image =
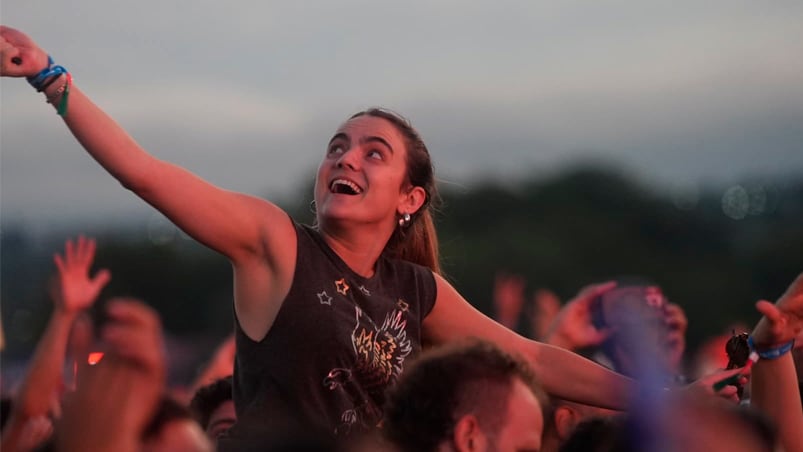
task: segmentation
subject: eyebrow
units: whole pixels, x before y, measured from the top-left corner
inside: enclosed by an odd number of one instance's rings
[[[363,143],[379,143],[383,145],[393,154],[394,150],[387,140],[381,137],[377,136],[369,136],[362,140]],[[335,141],[341,139],[349,142],[349,138],[347,134],[343,132],[339,132],[330,139],[329,144],[330,145]]]
[[[345,133],[341,132],[336,134],[330,139],[329,143],[331,146],[331,143],[339,139],[348,140],[348,136]]]
[[[370,136],[366,138],[363,141],[367,143],[376,142],[383,144],[384,146],[388,148],[392,155],[394,151],[391,145],[384,139],[378,136]]]

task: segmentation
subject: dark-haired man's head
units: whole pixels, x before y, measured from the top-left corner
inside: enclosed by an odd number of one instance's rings
[[[190,404],[190,408],[193,414],[210,439],[215,440],[237,421],[234,405],[232,391],[232,376],[227,376],[199,389],[194,396]]]
[[[205,452],[213,450],[213,446],[191,414],[188,408],[169,398],[165,397],[161,401],[153,418],[142,434],[141,451],[146,452]]]
[[[424,354],[405,372],[389,395],[386,408],[383,432],[392,445],[403,451],[536,451],[540,449],[543,424],[542,408],[546,402],[546,396],[524,362],[485,342],[473,342],[434,350]]]

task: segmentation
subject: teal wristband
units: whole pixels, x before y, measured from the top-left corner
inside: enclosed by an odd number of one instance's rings
[[[766,359],[771,360],[776,359],[791,351],[793,349],[795,342],[794,340],[778,346],[761,349],[757,349],[751,335],[747,340],[750,351],[755,351],[761,359]]]

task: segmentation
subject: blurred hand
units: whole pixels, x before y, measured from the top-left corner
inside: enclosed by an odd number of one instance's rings
[[[681,391],[687,391],[690,395],[695,396],[700,394],[715,395],[721,398],[737,403],[739,402],[737,386],[728,384],[715,392],[714,385],[725,379],[738,375],[744,371],[748,374],[741,376],[737,379],[737,383],[743,386],[749,381],[749,369],[741,368],[728,370],[718,370],[712,373],[702,377],[694,382],[682,388]]]
[[[599,345],[607,339],[614,331],[607,329],[599,330],[592,324],[591,306],[594,299],[604,293],[616,287],[615,281],[587,286],[576,297],[565,305],[552,322],[545,337],[544,342],[570,350],[576,350],[580,348]]]
[[[496,320],[509,329],[515,329],[524,304],[524,294],[525,282],[524,278],[518,275],[511,275],[499,272],[495,278],[493,301],[494,303]]]
[[[800,273],[774,305],[767,301],[759,301],[756,305],[757,310],[763,314],[752,333],[754,342],[758,345],[771,345],[789,342],[799,335],[803,329],[803,273]]]
[[[57,438],[58,450],[71,451],[101,451],[105,450],[134,451],[139,449],[140,435],[152,418],[164,390],[166,367],[160,321],[157,313],[141,302],[128,299],[115,299],[107,307],[109,321],[103,330],[102,337],[108,348],[103,360],[94,366],[85,366],[79,375],[78,390],[66,399],[62,421],[57,427]]]
[[[675,372],[679,371],[685,349],[685,335],[688,325],[688,321],[682,308],[678,304],[670,303],[665,306],[665,322],[667,326],[667,333],[665,343],[668,363]]]
[[[94,277],[90,278],[89,273],[95,255],[96,245],[94,240],[79,236],[77,242],[66,240],[64,256],[55,253],[54,259],[58,272],[58,281],[55,287],[54,300],[57,309],[70,313],[77,313],[90,307],[94,303],[103,287],[108,283],[111,277],[110,272],[105,269],[99,271]]]
[[[23,33],[10,27],[0,26],[0,76],[16,77],[31,76],[35,75],[48,66],[48,57],[47,53],[37,46],[33,40]]]
[[[535,339],[542,340],[546,337],[550,326],[558,314],[561,308],[561,301],[555,293],[547,289],[539,289],[534,293],[532,301],[532,309],[530,319],[530,327],[531,333]]]

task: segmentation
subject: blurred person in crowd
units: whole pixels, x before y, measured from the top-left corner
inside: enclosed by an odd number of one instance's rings
[[[162,397],[156,412],[142,436],[141,447],[141,452],[190,452],[211,451],[213,438],[209,438],[205,431],[192,415],[191,410],[170,397]]]
[[[57,277],[50,289],[54,307],[49,322],[38,343],[26,375],[11,406],[8,422],[3,426],[0,442],[0,449],[7,452],[31,450],[49,438],[53,428],[52,422],[59,417],[65,358],[71,329],[79,315],[93,305],[100,292],[110,279],[110,271],[103,269],[90,277],[90,271],[94,258],[96,246],[95,241],[81,236],[76,241],[66,240],[63,254],[54,254],[54,260],[57,270]]]
[[[407,359],[419,351],[423,343],[435,346],[471,337],[483,338],[526,358],[547,391],[563,398],[611,408],[624,408],[637,383],[575,354],[519,336],[474,309],[440,273],[437,240],[431,210],[438,196],[429,152],[416,130],[403,117],[383,109],[369,109],[351,116],[336,130],[325,149],[314,188],[316,227],[298,224],[276,205],[259,198],[220,189],[184,169],[151,156],[76,86],[71,76],[25,34],[4,26],[0,31],[0,76],[24,77],[47,98],[88,153],[127,188],[159,210],[194,239],[226,256],[232,263],[235,282],[236,351],[233,394],[239,422],[219,441],[219,448],[237,448],[238,440],[296,429],[342,436],[374,428],[381,418],[385,392],[402,373]],[[612,288],[613,284],[600,284],[581,296],[593,298]]]
[[[93,366],[85,365],[80,369],[76,391],[64,401],[64,417],[56,424],[55,451],[70,452],[117,451],[121,452],[152,451],[203,452],[212,451],[212,446],[198,425],[179,404],[164,398],[166,375],[165,353],[159,317],[152,309],[138,300],[126,299],[112,299],[106,306],[107,319],[103,325],[101,335],[106,351],[102,360]]]
[[[433,350],[422,355],[404,374],[390,393],[382,432],[390,443],[401,451],[540,451],[544,408],[548,402],[545,394],[525,362],[486,342],[472,342]]]
[[[600,359],[618,372],[634,377],[640,372],[636,355],[648,355],[667,386],[686,383],[683,373],[683,355],[685,348],[685,333],[689,322],[680,306],[669,302],[658,286],[648,283],[622,280],[615,289],[596,297],[588,298],[579,297],[562,308],[549,328],[544,339],[547,343],[575,351],[598,347],[603,354]]]
[[[223,433],[236,422],[236,414],[232,397],[232,377],[228,376],[201,388],[196,392],[190,403],[190,408],[193,414],[210,439],[214,441]]]
[[[544,429],[542,439],[542,446],[539,452],[555,452],[572,434],[575,428],[581,423],[591,418],[608,417],[618,414],[619,412],[604,409],[556,398],[551,398],[549,407],[545,412]]]
[[[530,338],[541,340],[545,335],[549,326],[560,309],[560,299],[551,291],[547,289],[538,289],[533,293],[532,302],[528,310],[525,304],[525,288],[526,284],[524,278],[520,275],[500,271],[496,274],[494,282],[493,304],[494,308],[494,319],[511,330],[516,330],[523,312],[527,314]]]
[[[682,396],[668,400],[660,416],[650,417],[658,421],[657,425],[645,426],[641,419],[629,414],[622,414],[610,417],[591,417],[580,423],[559,450],[563,452],[633,452],[650,451],[673,452],[771,452],[776,450],[777,437],[770,423],[755,411],[714,399]]]

